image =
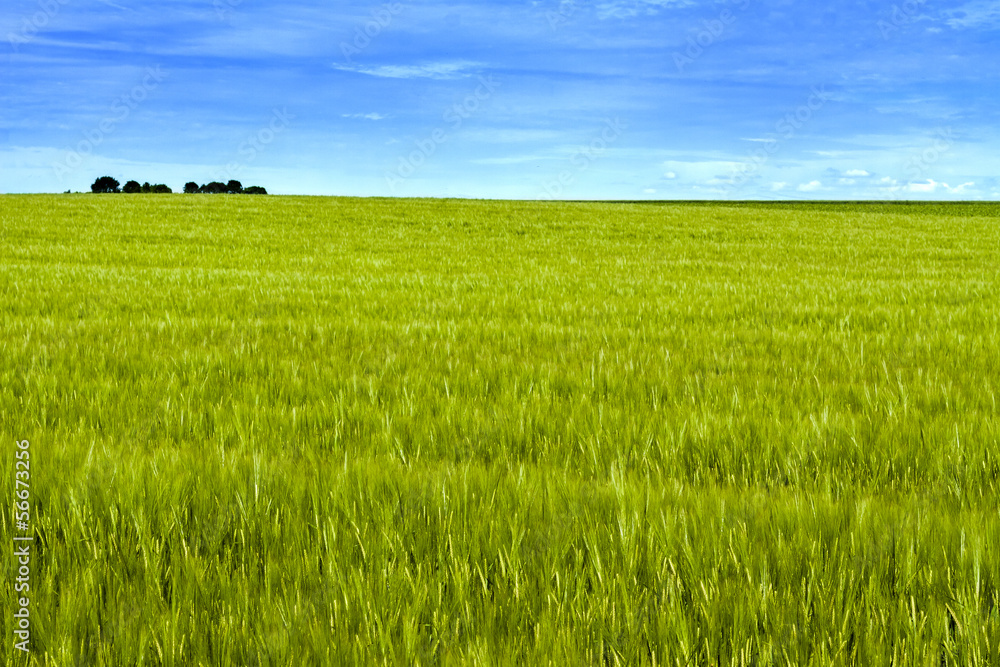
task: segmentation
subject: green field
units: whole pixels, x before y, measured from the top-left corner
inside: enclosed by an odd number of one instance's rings
[[[6,580],[0,585],[6,664],[75,665],[545,664],[672,665],[1000,665],[1000,223],[998,204],[618,204],[165,195],[0,196],[1,423],[7,444],[1,486],[6,504],[14,498],[14,441],[31,441],[31,654],[12,650],[14,597],[13,512],[2,512]]]

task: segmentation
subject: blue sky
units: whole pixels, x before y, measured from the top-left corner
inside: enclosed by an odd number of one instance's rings
[[[264,186],[272,193],[329,195],[609,199],[1000,199],[1000,1],[835,2],[828,5],[777,0],[612,0],[587,4],[565,0],[395,3],[229,0],[134,2],[127,0],[8,0],[0,24],[0,192],[85,191],[98,175],[166,183],[178,191],[186,181],[235,180]]]

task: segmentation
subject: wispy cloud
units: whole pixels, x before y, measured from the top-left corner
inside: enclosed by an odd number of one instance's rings
[[[925,182],[919,183],[909,183],[904,189],[909,192],[914,193],[922,193],[927,194],[934,193],[941,189],[951,194],[964,194],[971,188],[975,186],[975,182],[969,182],[953,187],[948,185],[948,183],[934,181],[933,179],[929,179]]]
[[[504,165],[530,163],[551,160],[560,159],[554,156],[536,155],[525,155],[521,156],[515,156],[488,158],[480,158],[469,161],[474,164],[489,165]]]
[[[447,80],[464,78],[472,75],[483,68],[480,63],[464,61],[446,62],[428,63],[416,65],[392,65],[370,66],[336,63],[332,65],[334,69],[368,75],[376,77],[396,79],[426,79]]]
[[[993,28],[1000,27],[1000,3],[990,0],[975,0],[945,13],[949,18],[945,21],[950,27],[958,29],[981,28]]]
[[[349,114],[342,114],[342,117],[352,119],[361,119],[375,121],[383,120],[392,117],[387,114],[373,113],[364,114],[359,113]]]
[[[696,6],[695,0],[614,0],[596,4],[597,17],[603,20],[614,18],[626,18],[643,15],[654,15],[661,10],[691,7]]]

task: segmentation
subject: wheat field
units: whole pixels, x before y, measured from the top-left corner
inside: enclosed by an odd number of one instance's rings
[[[0,196],[1,418],[9,449],[0,486],[14,498],[14,441],[30,440],[33,554],[31,577],[32,651],[25,657],[4,641],[7,664],[59,665],[528,664],[683,665],[1000,665],[1000,433],[996,397],[1000,384],[1000,204],[580,203],[178,195]],[[0,594],[7,629],[15,606],[12,574]],[[3,534],[15,533],[11,511],[3,513]],[[17,570],[9,545],[5,572]]]

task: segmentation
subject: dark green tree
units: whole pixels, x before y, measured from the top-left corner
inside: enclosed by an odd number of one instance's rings
[[[141,192],[141,187],[139,183],[135,180],[131,180],[126,182],[122,188],[122,192],[125,193],[132,194]]]
[[[160,194],[167,194],[172,193],[172,189],[168,186],[164,184],[157,184],[152,187],[152,192]]]
[[[258,186],[251,186],[244,189],[243,192],[244,194],[259,195],[266,195],[267,193],[266,189],[262,187]]]
[[[143,193],[147,193],[151,192],[151,186],[149,182],[144,182],[142,186],[141,185],[141,190]]]
[[[199,185],[195,182],[187,182],[184,187],[184,193],[191,194],[199,192]]]
[[[243,194],[243,187],[240,181],[235,180],[231,180],[227,183],[226,190],[228,194]]]
[[[214,181],[202,186],[198,191],[202,193],[215,194],[222,194],[226,193],[226,185],[220,182],[214,182]]]
[[[91,187],[92,193],[116,193],[120,192],[119,185],[121,184],[117,180],[109,176],[103,176],[95,180]]]

